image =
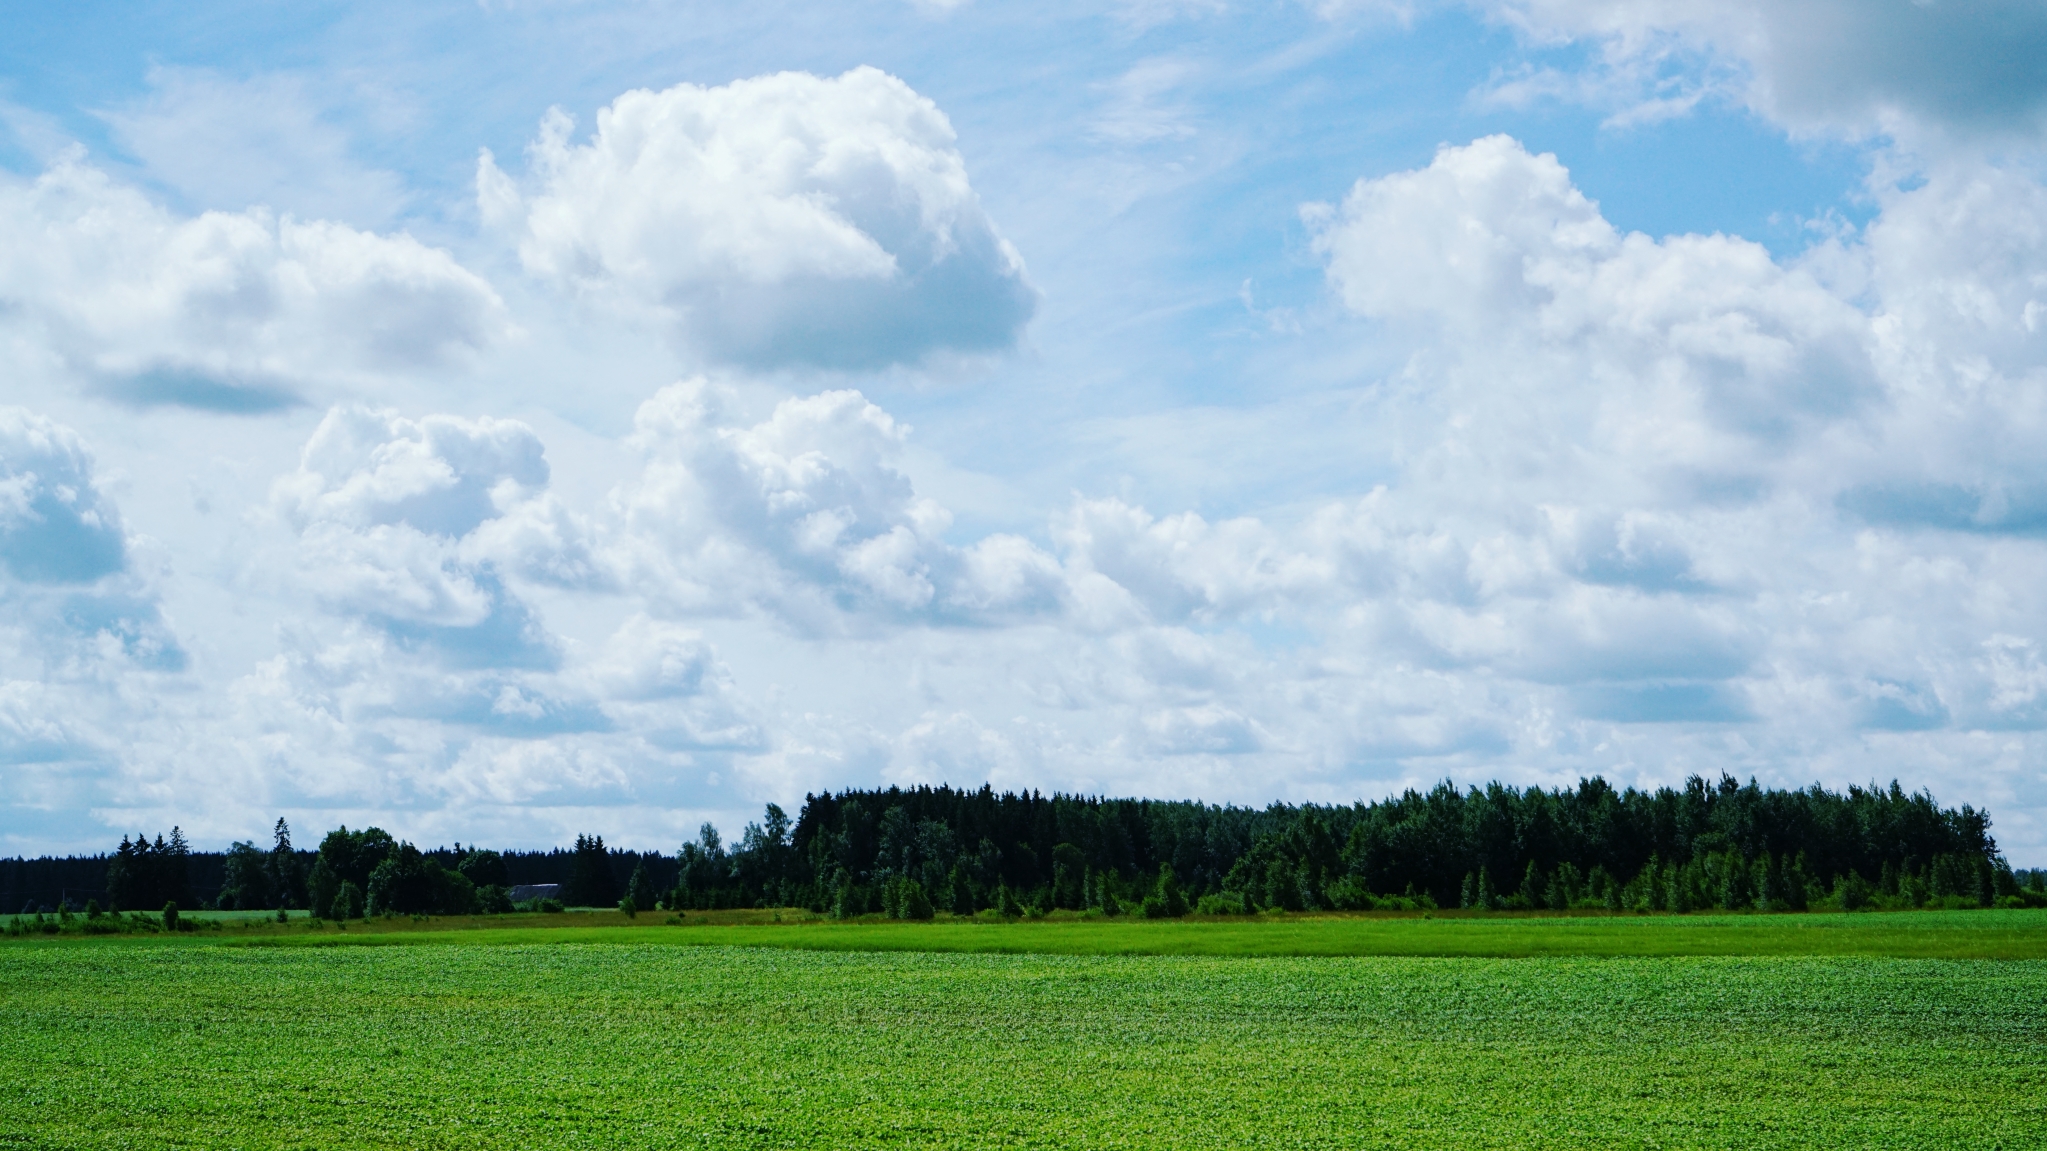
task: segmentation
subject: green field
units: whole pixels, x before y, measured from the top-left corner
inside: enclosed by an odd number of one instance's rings
[[[288,925],[275,924],[274,913],[201,913],[186,917],[201,930],[174,940],[147,933],[92,941],[97,946],[200,943],[311,946],[380,944],[641,943],[834,950],[1103,955],[1535,957],[1546,956],[1876,956],[1896,958],[2047,959],[2047,910],[1928,911],[1875,914],[1525,915],[1476,913],[1279,915],[1151,921],[1126,917],[1108,920],[1058,913],[1044,920],[900,922],[875,917],[839,923],[799,910],[690,913],[681,920],[650,915],[630,919],[616,912],[381,919],[344,925],[310,922],[301,912]],[[47,942],[81,942],[75,934]]]
[[[188,935],[6,940],[0,953],[0,1147],[1823,1147],[2017,1148],[2047,1146],[2047,962],[2037,958],[1918,958],[1932,954],[2035,956],[2047,924],[2030,912],[1882,916],[1568,919],[1308,919],[1223,923],[613,925],[604,917],[552,916],[549,924],[463,931],[461,923],[392,922],[381,932],[250,925]],[[1460,950],[1537,958],[1456,958]]]

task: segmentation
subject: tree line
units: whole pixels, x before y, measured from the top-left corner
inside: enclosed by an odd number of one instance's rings
[[[597,835],[580,835],[571,849],[521,853],[467,847],[421,849],[378,828],[335,828],[311,851],[297,850],[281,818],[267,847],[241,841],[219,857],[217,894],[195,901],[183,835],[125,838],[105,863],[105,889],[112,909],[154,910],[162,905],[306,909],[326,919],[385,914],[463,914],[511,911],[513,881],[559,883],[564,904],[678,911],[797,905],[840,916],[1027,915],[1064,909],[1149,915],[1457,907],[1514,910],[1594,908],[1667,911],[2047,904],[2041,873],[2015,873],[1998,852],[1987,812],[1891,787],[1769,789],[1725,777],[1652,790],[1615,789],[1597,776],[1568,789],[1439,786],[1372,803],[1252,807],[918,786],[809,795],[795,820],[774,803],[730,845],[710,823],[674,854],[615,852]]]
[[[685,907],[804,905],[842,915],[948,911],[1092,909],[1172,915],[1187,907],[1210,912],[1445,907],[1534,910],[1597,907],[1619,910],[1802,909],[1811,906],[1990,906],[2001,900],[2028,902],[2038,874],[2020,880],[1997,850],[1987,811],[1942,808],[1929,793],[1877,787],[1769,789],[1723,776],[1713,784],[1695,775],[1679,788],[1617,790],[1597,776],[1573,788],[1457,787],[1449,782],[1375,803],[1246,807],[933,787],[813,794],[785,836],[779,808],[748,828],[736,850],[723,853],[712,829],[680,851],[686,862],[670,905]]]

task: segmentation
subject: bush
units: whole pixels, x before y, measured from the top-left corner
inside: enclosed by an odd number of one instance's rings
[[[1161,906],[1163,917],[1176,918],[1185,916],[1190,909],[1184,892],[1178,883],[1170,864],[1163,864],[1161,868],[1155,896]]]
[[[364,917],[365,910],[362,892],[353,881],[343,881],[339,885],[334,894],[331,906],[331,917],[336,920],[345,921]]]
[[[1202,896],[1197,904],[1196,910],[1199,915],[1242,915],[1247,913],[1248,909],[1241,893],[1227,892]]]
[[[1345,876],[1328,886],[1325,895],[1335,909],[1349,911],[1368,911],[1378,908],[1378,902],[1370,892],[1352,876]]]
[[[922,885],[915,880],[905,880],[899,903],[899,918],[910,920],[929,920],[934,918],[935,910]]]
[[[1114,917],[1122,914],[1124,910],[1121,903],[1109,885],[1105,878],[1101,883],[1100,894],[1100,909],[1105,917]]]
[[[495,915],[513,912],[514,907],[506,888],[501,885],[491,884],[479,888],[476,893],[476,904],[478,913]]]
[[[1835,898],[1843,911],[1855,911],[1863,909],[1870,904],[1873,891],[1871,885],[1858,874],[1851,870],[1847,875],[1840,878],[1836,883]]]
[[[1155,895],[1151,895],[1144,898],[1140,906],[1142,917],[1146,919],[1161,919],[1167,917],[1166,907],[1163,901]]]
[[[162,920],[165,931],[178,931],[181,926],[178,906],[175,901],[166,901],[162,911]]]
[[[629,918],[637,918],[638,907],[632,896],[629,894],[619,900],[617,907],[619,911],[623,913]]]

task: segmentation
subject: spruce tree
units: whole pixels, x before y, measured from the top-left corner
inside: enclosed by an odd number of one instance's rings
[[[298,859],[294,851],[287,822],[280,816],[273,829],[274,843],[270,858],[270,880],[271,892],[280,909],[301,907],[306,905],[304,886]]]
[[[158,847],[160,869],[159,878],[160,890],[169,901],[188,906],[193,903],[189,890],[188,856],[189,849],[180,827],[174,825],[168,845],[164,845],[160,838]]]
[[[135,849],[125,834],[108,866],[107,884],[110,905],[115,911],[134,910],[147,905],[139,900],[138,881],[135,866]]]
[[[571,863],[571,874],[565,901],[574,906],[607,907],[614,906],[618,899],[608,851],[601,836],[578,835]]]

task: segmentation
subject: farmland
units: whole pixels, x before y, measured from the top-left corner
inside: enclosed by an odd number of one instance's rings
[[[181,937],[33,938],[0,943],[0,1147],[695,1147],[1243,1147],[2035,1147],[2047,1122],[2047,962],[2025,958],[1910,958],[1935,951],[2020,955],[2044,927],[2032,912],[1867,916],[1572,920],[1338,919],[1171,924],[615,924],[599,916],[553,916],[554,927],[398,922],[381,932],[251,924]],[[1723,953],[1640,957],[1626,952],[1688,930]],[[1457,939],[1529,958],[1429,957],[1386,950],[1452,950]],[[1265,951],[1378,950],[1380,955],[1254,954]],[[1203,935],[1228,954],[1179,954]],[[920,930],[927,950],[819,950],[915,945]],[[1581,954],[1539,954],[1572,938]]]

